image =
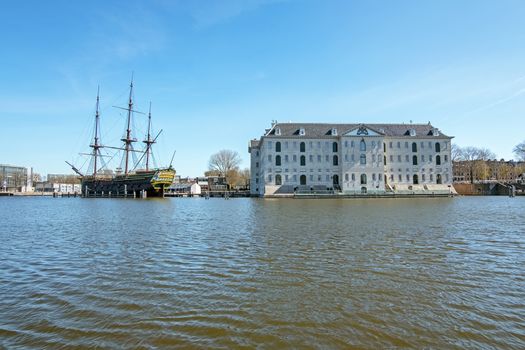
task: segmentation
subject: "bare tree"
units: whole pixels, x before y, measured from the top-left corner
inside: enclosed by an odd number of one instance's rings
[[[241,163],[241,159],[239,155],[236,151],[228,150],[222,150],[217,153],[213,154],[209,159],[208,168],[211,171],[217,171],[222,176],[226,176],[229,171],[236,169],[238,169],[239,164]]]
[[[518,158],[517,160],[521,161],[525,161],[525,141],[522,142],[514,147],[513,151],[517,158]]]
[[[451,147],[451,159],[453,162],[461,160],[462,156],[463,149],[459,146],[455,144],[452,144]]]
[[[493,152],[488,149],[469,146],[463,148],[457,147],[457,153],[451,155],[452,157],[456,156],[457,157],[456,161],[461,161],[465,162],[470,174],[470,178],[472,183],[476,180],[486,180],[490,175],[489,167],[487,166],[486,161],[496,158],[496,156]]]

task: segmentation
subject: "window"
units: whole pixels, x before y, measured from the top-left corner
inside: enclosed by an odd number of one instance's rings
[[[313,155],[309,155],[309,161],[312,162],[313,162]]]
[[[392,181],[393,183],[394,179],[394,174],[391,174],[390,177],[390,181]]]
[[[348,154],[345,154],[345,161],[348,161]]]
[[[385,153],[386,151],[386,143],[383,143],[383,149]]]
[[[268,141],[268,149],[272,149],[272,141]]]
[[[414,141],[412,144],[412,152],[417,152],[417,145]]]
[[[413,177],[413,184],[417,184],[419,183],[418,179],[418,175],[416,174],[414,174]]]
[[[412,161],[413,165],[417,165],[418,163],[417,155],[416,157],[414,154]]]
[[[422,174],[422,182],[425,182],[425,174]]]
[[[374,172],[372,175],[372,180],[375,181],[376,181],[376,175]]]
[[[275,135],[281,135],[281,131],[280,128],[276,128],[275,131]]]
[[[402,175],[400,174],[399,173],[398,178],[399,182],[402,182]]]
[[[286,183],[288,180],[288,176],[286,173],[285,178]]]
[[[407,163],[408,162],[410,161],[409,155],[406,155],[405,159]]]
[[[372,148],[375,148],[376,146],[376,142],[374,141],[371,142]]]
[[[421,160],[423,164],[425,161],[425,156],[423,155],[421,155]]]
[[[309,149],[313,149],[313,143],[311,140],[309,143]]]
[[[401,149],[401,144],[398,140],[397,145],[398,150],[400,147]]]
[[[365,154],[361,154],[360,157],[360,164],[365,165],[366,163],[366,156]]]
[[[390,157],[389,161],[390,159],[390,162],[393,162],[394,158],[393,159],[393,155],[390,155],[389,159]]]
[[[410,182],[410,176],[408,173],[406,176],[406,181],[409,182]]]
[[[301,155],[300,160],[300,164],[301,166],[305,166],[306,162],[306,157],[303,155]]]
[[[334,152],[338,152],[338,146],[337,142],[333,142],[332,147],[332,151]]]
[[[282,185],[282,180],[281,175],[277,174],[275,177],[275,185]]]
[[[274,165],[278,166],[281,166],[281,156],[279,155],[278,154],[275,158],[276,164]]]
[[[420,142],[421,148],[422,149],[424,149],[424,142],[422,141]]]
[[[271,183],[272,181],[272,175],[268,175],[268,182]]]
[[[305,142],[301,142],[300,145],[300,152],[305,152]]]
[[[387,163],[386,156],[384,156],[384,165],[388,164]]]
[[[322,176],[320,175],[318,175],[317,180],[319,182],[323,181],[322,180]]]
[[[352,139],[351,144],[352,149],[354,146],[354,142]]]
[[[321,155],[317,155],[317,161],[320,162],[322,161],[322,159]]]
[[[374,153],[372,156],[372,162],[376,162],[376,156]]]
[[[297,160],[297,156],[295,155],[293,155],[293,162],[296,162]]]
[[[347,172],[345,175],[345,181],[349,181],[349,176]]]
[[[407,142],[405,142],[405,148],[408,149],[409,147],[409,143]]]
[[[325,157],[325,161],[328,162],[329,162],[329,157],[330,159],[329,155],[326,155]]]
[[[401,163],[401,155],[398,155],[397,159],[399,163],[400,161]]]
[[[287,155],[285,155],[285,159],[284,159],[287,164],[289,160],[289,156]]]
[[[314,177],[315,176],[311,175],[308,177],[310,178],[310,182],[313,182],[314,181]]]
[[[299,133],[300,136],[304,136],[305,134],[305,129],[304,128],[300,128]]]
[[[255,167],[258,168],[259,166],[259,162],[256,162]]]
[[[378,175],[378,180],[381,181],[382,181],[382,175],[380,172]]]
[[[272,160],[272,155],[268,155],[268,161],[271,162]]]
[[[430,174],[429,176],[431,183],[433,180],[433,174]]]
[[[346,149],[348,146],[348,142],[346,139],[344,144],[345,146]]]
[[[367,178],[366,174],[361,174],[360,179],[360,184],[367,184]]]
[[[429,162],[432,162],[432,155],[429,155]]]
[[[355,160],[355,156],[353,153],[351,156],[351,161],[354,162]]]
[[[436,165],[441,165],[441,158],[438,154],[436,157]]]
[[[285,149],[288,149],[289,144],[288,141],[285,141],[284,146],[285,144]]]
[[[366,142],[363,140],[361,140],[360,143],[360,151],[366,151]]]
[[[355,181],[355,175],[353,172],[351,176],[352,181]]]
[[[444,162],[447,163],[448,161],[448,155],[444,155]]]
[[[336,166],[338,165],[338,157],[339,156],[335,155],[333,157],[333,165]]]
[[[281,142],[276,142],[275,149],[276,152],[281,152]]]
[[[336,136],[337,134],[337,129],[336,128],[332,128],[331,133],[332,135]]]

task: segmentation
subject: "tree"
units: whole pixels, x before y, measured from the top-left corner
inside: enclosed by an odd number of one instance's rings
[[[525,141],[524,141],[519,144],[515,146],[513,151],[519,161],[525,161]]]
[[[456,146],[456,149],[451,151],[456,152],[451,155],[453,158],[457,156],[456,161],[463,161],[468,169],[470,175],[471,183],[474,183],[475,180],[487,180],[490,176],[490,169],[486,163],[489,159],[493,159],[497,156],[493,152],[488,149],[469,146],[463,148]]]
[[[239,155],[236,151],[228,150],[222,150],[217,153],[213,154],[209,159],[208,168],[211,171],[216,171],[222,176],[226,176],[229,170],[230,171],[238,168],[239,164],[241,163],[241,159]]]

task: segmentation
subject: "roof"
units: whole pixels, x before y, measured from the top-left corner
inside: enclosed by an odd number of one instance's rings
[[[337,129],[337,135],[343,135],[350,131],[360,127],[365,127],[378,133],[386,136],[395,137],[401,137],[408,136],[411,138],[427,138],[430,136],[434,136],[433,132],[438,129],[430,124],[382,124],[364,123],[342,124],[314,123],[275,123],[271,129],[266,132],[264,136],[282,137],[291,138],[295,137],[300,138],[304,137],[309,138],[332,138],[337,136],[332,134],[332,129]],[[439,133],[439,138],[453,138],[440,132]],[[415,130],[415,136],[410,136],[410,129]],[[304,129],[304,135],[300,135],[300,129]],[[280,132],[279,136],[275,133],[278,128]]]

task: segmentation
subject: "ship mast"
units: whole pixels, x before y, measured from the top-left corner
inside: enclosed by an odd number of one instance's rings
[[[151,139],[151,102],[150,102],[148,118],[148,126],[147,139],[143,141],[146,145],[146,171],[150,170],[149,169],[149,161],[152,143],[153,145],[156,141]]]
[[[135,142],[136,140],[131,138],[131,122],[133,103],[132,97],[133,89],[133,74],[132,76],[130,85],[130,89],[129,98],[127,112],[128,112],[127,117],[127,123],[126,138],[121,139],[121,141],[125,142],[125,175],[128,175],[129,163],[129,154],[132,148],[132,142]]]
[[[97,89],[96,114],[95,115],[95,126],[94,143],[89,146],[93,148],[94,165],[93,172],[93,178],[96,178],[97,172],[97,159],[99,155],[99,150],[102,146],[99,143],[99,134],[98,136],[99,130],[100,117],[99,110],[99,86]]]

